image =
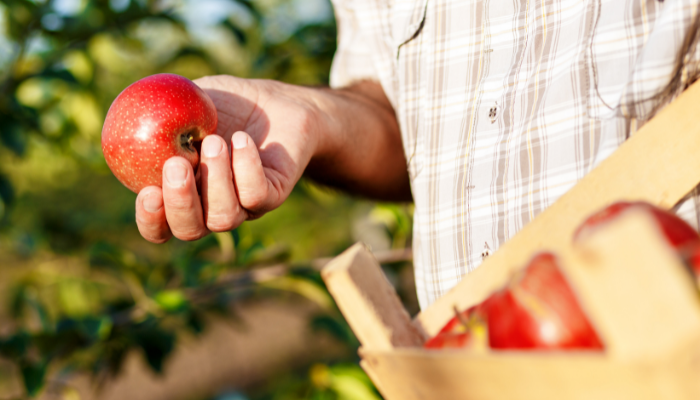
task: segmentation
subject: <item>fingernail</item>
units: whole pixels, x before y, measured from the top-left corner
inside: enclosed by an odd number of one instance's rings
[[[221,141],[214,138],[208,138],[203,141],[202,147],[202,151],[203,155],[210,158],[215,157],[221,152],[222,148]]]
[[[232,140],[234,149],[241,149],[246,147],[247,145],[247,136],[245,133],[241,132],[237,132],[233,135]]]
[[[163,204],[161,196],[155,196],[151,194],[147,194],[143,201],[143,206],[146,211],[150,213],[154,213],[158,211],[162,208]]]
[[[167,166],[165,173],[166,180],[168,181],[169,186],[175,188],[184,186],[184,182],[187,176],[187,171],[184,166],[177,162],[173,162]]]

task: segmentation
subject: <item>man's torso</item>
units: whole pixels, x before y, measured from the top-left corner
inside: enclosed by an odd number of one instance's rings
[[[459,282],[461,278],[577,182],[674,97],[698,74],[698,57],[694,39],[698,2],[693,0],[639,1],[527,1],[485,0],[481,1],[431,0],[408,1],[356,0],[336,4],[341,32],[339,53],[334,66],[333,84],[339,86],[355,78],[350,60],[356,50],[372,67],[359,73],[380,81],[395,108],[402,132],[415,203],[414,240],[416,283],[421,306],[427,306]],[[694,198],[682,205],[684,217],[697,226]]]

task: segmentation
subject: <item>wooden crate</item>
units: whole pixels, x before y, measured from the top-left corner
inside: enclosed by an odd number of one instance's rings
[[[700,121],[695,110],[700,102],[700,84],[694,84],[553,205],[535,219],[452,290],[411,321],[370,252],[361,245],[354,246],[331,262],[322,273],[326,284],[362,344],[362,366],[388,400],[453,399],[700,399],[700,303],[697,290],[684,267],[646,215],[632,213],[576,244],[572,244],[572,232],[589,214],[618,200],[642,200],[666,208],[671,207],[700,182]],[[517,269],[524,267],[533,254],[542,250],[551,250],[559,255],[564,272],[605,344],[605,352],[583,352],[493,351],[477,353],[466,350],[423,350],[420,345],[454,316],[454,307],[462,310],[479,303],[495,290],[499,289]]]

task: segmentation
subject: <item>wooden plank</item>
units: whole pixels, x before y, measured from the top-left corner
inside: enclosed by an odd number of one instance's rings
[[[561,399],[574,400],[617,400],[621,399],[650,400],[666,399],[683,400],[697,399],[700,395],[699,379],[686,380],[688,376],[698,376],[700,372],[697,362],[693,363],[688,360],[683,364],[679,364],[676,359],[652,364],[611,361],[603,354],[576,352],[537,354],[522,352],[493,352],[489,354],[477,354],[466,351],[424,351],[412,349],[390,351],[361,350],[367,368],[382,380],[382,392],[387,400],[557,400]]]
[[[673,250],[667,245],[663,236],[650,216],[638,211],[623,214],[620,219],[594,232],[579,243],[572,250],[561,252],[560,257],[561,267],[579,298],[589,317],[604,340],[607,353],[613,358],[650,361],[668,356],[687,343],[691,343],[700,337],[700,303],[694,281]]]
[[[383,384],[380,378],[370,364],[365,360],[361,360],[360,363],[361,368],[363,369],[374,385],[380,393],[385,399],[388,397]]]
[[[338,306],[363,346],[375,349],[390,349],[394,347],[419,346],[424,342],[424,336],[414,325],[393,288],[386,278],[380,266],[370,251],[360,244],[356,244],[329,263],[322,272],[322,276],[330,292],[333,296]]]
[[[515,269],[522,268],[532,254],[545,248],[557,251],[569,245],[573,231],[585,217],[611,203],[620,200],[643,200],[668,209],[681,199],[700,182],[700,124],[696,105],[700,103],[700,83],[695,83],[634,135],[568,192],[492,255],[476,270],[468,275],[454,288],[417,317],[417,321],[429,335],[434,335],[453,316],[453,308],[465,309],[480,302],[503,284]]]

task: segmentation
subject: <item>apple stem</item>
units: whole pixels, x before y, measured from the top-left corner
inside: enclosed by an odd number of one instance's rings
[[[459,311],[455,305],[453,308],[456,317],[463,326],[464,326],[468,331],[470,327],[470,323],[469,320],[464,317]]]
[[[180,143],[182,147],[187,149],[191,151],[195,151],[195,149],[193,145],[194,137],[192,133],[193,132],[189,132],[185,135],[181,135],[180,138]]]

